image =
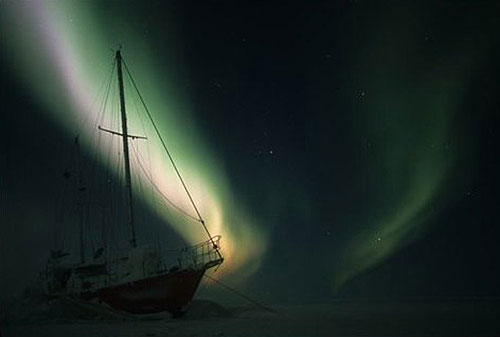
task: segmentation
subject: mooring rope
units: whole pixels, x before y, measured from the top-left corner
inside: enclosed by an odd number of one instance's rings
[[[276,310],[275,310],[264,305],[253,299],[247,295],[231,287],[219,280],[205,273],[204,276],[225,289],[243,298],[249,302],[268,312],[276,313]]]

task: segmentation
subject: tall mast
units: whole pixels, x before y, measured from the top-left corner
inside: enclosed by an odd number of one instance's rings
[[[122,65],[122,59],[120,50],[116,51],[117,70],[120,99],[121,116],[122,126],[123,149],[124,155],[125,172],[126,184],[127,200],[129,217],[129,222],[131,237],[130,244],[131,242],[132,247],[136,247],[136,241],[134,223],[134,214],[133,209],[132,190],[129,155],[128,139],[127,122],[125,102],[125,97],[123,84]]]
[[[85,255],[84,232],[83,209],[83,198],[82,194],[85,189],[83,185],[83,179],[82,174],[79,141],[78,135],[75,138],[76,154],[77,184],[78,196],[77,201],[79,224],[79,231],[80,259],[80,263],[83,264],[85,263]]]

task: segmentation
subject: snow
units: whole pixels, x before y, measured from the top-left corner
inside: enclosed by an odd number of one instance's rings
[[[115,336],[119,337],[132,336],[305,336],[480,336],[500,336],[500,300],[477,300],[438,300],[376,301],[339,301],[317,304],[287,305],[273,305],[275,313],[267,312],[249,306],[229,307],[207,300],[198,300],[193,302],[189,311],[182,319],[173,319],[167,314],[159,314],[144,316],[136,316],[117,312],[92,304],[85,306],[68,301],[56,301],[49,304],[40,303],[21,310],[12,306],[5,307],[12,315],[2,315],[2,337],[19,336],[25,337],[62,336],[76,337],[85,336]]]

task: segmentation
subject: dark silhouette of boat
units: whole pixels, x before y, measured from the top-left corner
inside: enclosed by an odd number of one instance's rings
[[[99,126],[100,130],[122,138],[123,144],[123,161],[125,172],[126,207],[130,234],[130,242],[128,250],[110,255],[105,247],[97,249],[90,260],[86,255],[82,221],[80,218],[80,258],[78,262],[71,261],[70,254],[59,250],[53,250],[44,269],[40,274],[40,280],[46,294],[50,297],[70,297],[88,301],[105,303],[115,309],[137,314],[143,314],[167,311],[176,316],[183,315],[194,295],[206,270],[220,265],[223,261],[219,246],[220,236],[211,236],[199,211],[145,103],[127,66],[123,61],[120,50],[115,52],[115,61],[113,65],[116,69],[119,89],[121,121],[121,132],[110,130]],[[127,120],[123,74],[124,68],[138,94],[157,135],[174,169],[197,215],[196,220],[200,222],[208,236],[208,240],[193,246],[170,250],[165,250],[159,247],[138,246],[136,240],[129,152],[129,139],[139,139],[147,137],[129,135],[127,127]],[[78,148],[78,137],[74,140]]]

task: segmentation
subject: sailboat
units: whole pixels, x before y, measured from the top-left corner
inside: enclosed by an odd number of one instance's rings
[[[186,311],[205,273],[209,269],[220,266],[224,262],[219,245],[220,237],[211,235],[177,167],[136,86],[127,66],[122,59],[121,50],[116,50],[113,68],[116,66],[119,94],[119,102],[121,121],[121,132],[107,129],[99,125],[99,130],[110,133],[114,137],[121,137],[125,178],[126,208],[129,237],[128,249],[118,254],[112,254],[104,247],[92,252],[92,257],[88,258],[84,251],[87,246],[83,233],[83,226],[80,222],[79,240],[80,259],[76,262],[68,257],[71,254],[59,249],[52,250],[44,268],[40,273],[40,280],[45,294],[51,298],[68,297],[105,304],[114,309],[135,314],[146,314],[167,311],[174,316],[180,316]],[[193,246],[171,250],[137,244],[129,147],[129,139],[142,138],[128,134],[127,115],[125,100],[123,68],[124,67],[148,114],[156,132],[195,211],[209,239]]]

